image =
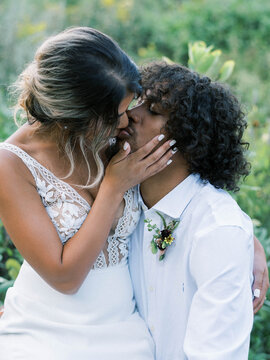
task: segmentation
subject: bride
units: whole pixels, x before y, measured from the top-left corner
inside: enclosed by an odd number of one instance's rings
[[[140,93],[139,76],[136,66],[111,38],[91,28],[72,28],[50,38],[37,50],[34,61],[26,68],[17,81],[18,99],[17,113],[25,114],[27,122],[23,125],[0,146],[0,216],[6,229],[15,245],[25,259],[14,285],[6,294],[5,310],[0,322],[0,338],[1,360],[67,360],[76,358],[80,360],[153,359],[153,343],[146,326],[135,309],[132,286],[127,264],[128,250],[128,237],[136,226],[140,213],[137,203],[136,193],[132,188],[140,182],[166,167],[171,156],[169,141],[153,152],[162,137],[158,136],[132,155],[128,142],[107,164],[106,153],[109,138],[117,136],[128,123],[126,111],[133,98]]]

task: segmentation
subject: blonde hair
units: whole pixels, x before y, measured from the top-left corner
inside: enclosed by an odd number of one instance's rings
[[[104,165],[101,159],[101,151],[108,145],[108,139],[115,130],[118,123],[118,111],[119,105],[128,92],[140,93],[139,75],[136,65],[131,60],[110,37],[92,28],[82,27],[68,29],[57,35],[49,38],[38,49],[33,60],[21,74],[14,86],[18,99],[14,113],[14,117],[16,122],[20,111],[20,117],[27,120],[31,124],[38,122],[39,126],[37,131],[53,137],[57,140],[59,146],[65,153],[70,163],[70,169],[65,178],[69,177],[75,169],[75,157],[73,152],[78,145],[88,170],[88,178],[86,184],[81,187],[94,188],[101,180],[104,173]],[[94,180],[91,179],[91,171],[87,154],[90,150],[97,166],[97,173]]]

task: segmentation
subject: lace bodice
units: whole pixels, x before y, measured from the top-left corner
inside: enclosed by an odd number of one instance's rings
[[[30,171],[34,178],[36,184],[36,188],[43,204],[56,229],[63,244],[69,240],[80,228],[90,210],[90,206],[86,200],[71,186],[57,177],[28,154],[17,146],[7,143],[0,143],[0,149],[5,149],[10,151],[17,155],[24,163]],[[106,246],[99,255],[93,267],[95,269],[99,269],[127,262],[128,254],[128,238],[135,228],[139,219],[140,213],[138,203],[137,192],[134,188],[127,191],[124,196],[125,204],[123,215],[119,220],[115,229],[111,233],[107,240]]]

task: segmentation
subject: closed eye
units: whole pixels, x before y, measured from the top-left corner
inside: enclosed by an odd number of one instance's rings
[[[149,108],[149,112],[153,115],[155,116],[160,115],[160,114],[154,111]]]
[[[150,104],[148,108],[148,110],[151,114],[155,116],[160,115],[160,114],[153,110],[153,104]]]

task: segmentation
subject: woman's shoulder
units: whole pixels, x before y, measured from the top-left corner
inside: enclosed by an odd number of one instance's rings
[[[7,186],[13,184],[13,185],[17,182],[20,186],[24,184],[24,179],[29,183],[30,180],[32,183],[32,177],[29,171],[28,167],[25,163],[25,159],[28,155],[20,147],[13,142],[6,141],[1,143],[0,144],[0,167],[1,171],[0,182],[0,186],[6,185]]]

